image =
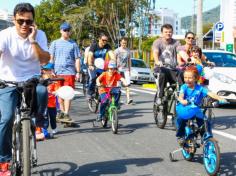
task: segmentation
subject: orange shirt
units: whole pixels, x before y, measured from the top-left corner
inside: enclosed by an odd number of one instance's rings
[[[56,96],[53,94],[52,93],[56,91],[59,87],[59,86],[56,82],[51,84],[47,87],[48,91],[48,107],[52,108],[56,107]]]
[[[99,77],[99,78],[101,85],[111,87],[115,87],[117,86],[117,82],[121,79],[122,76],[117,72],[114,72],[111,76],[108,71],[107,72],[103,72]],[[106,93],[110,91],[111,88],[104,88],[102,86],[99,90],[100,95],[101,94],[106,92]]]

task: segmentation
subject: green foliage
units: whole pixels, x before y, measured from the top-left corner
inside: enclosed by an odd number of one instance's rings
[[[35,7],[36,16],[35,21],[36,19],[36,23],[39,29],[41,29],[45,31],[48,38],[49,43],[50,42],[60,37],[59,27],[63,20],[62,17],[63,11],[65,7],[65,5],[59,0],[43,0],[39,5]]]
[[[152,45],[154,41],[158,38],[160,37],[146,37],[148,38],[144,38],[142,44],[142,50],[147,51],[151,51]]]

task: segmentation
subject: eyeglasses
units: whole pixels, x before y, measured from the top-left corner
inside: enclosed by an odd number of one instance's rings
[[[66,32],[70,32],[70,30],[69,29],[65,29],[62,31]]]
[[[194,37],[187,37],[187,39],[191,39],[194,40]]]
[[[23,25],[25,23],[27,25],[32,25],[33,24],[33,20],[29,19],[25,20],[23,19],[16,19],[16,20],[19,25]]]

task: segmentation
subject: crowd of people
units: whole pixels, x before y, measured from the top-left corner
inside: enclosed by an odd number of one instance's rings
[[[59,96],[57,100],[55,93],[58,88],[64,86],[69,86],[75,89],[75,81],[79,80],[81,68],[81,58],[83,57],[83,64],[87,66],[89,76],[88,83],[88,89],[86,98],[89,99],[94,96],[95,88],[96,85],[101,87],[99,91],[101,103],[97,121],[101,121],[104,117],[105,109],[107,105],[106,94],[112,89],[108,87],[116,86],[119,79],[126,86],[130,85],[131,55],[130,51],[127,47],[127,39],[123,37],[120,41],[120,47],[113,52],[112,48],[108,43],[108,36],[103,33],[99,35],[98,42],[93,42],[85,51],[84,56],[81,56],[80,49],[76,42],[70,38],[72,28],[70,24],[65,22],[60,25],[61,38],[51,42],[48,50],[46,36],[44,32],[38,29],[34,22],[35,14],[34,9],[30,3],[19,3],[14,9],[14,26],[6,29],[0,32],[0,80],[20,82],[26,81],[32,78],[37,78],[41,77],[45,79],[56,77],[63,78],[63,80],[51,84],[47,87],[39,83],[36,88],[37,100],[36,126],[37,124],[36,134],[38,139],[43,139],[50,124],[53,134],[57,134],[57,127],[56,120],[63,120],[72,121],[72,117],[70,116],[71,100],[62,99]],[[174,83],[178,80],[181,85],[179,99],[182,108],[187,108],[191,102],[198,103],[204,96],[209,95],[218,100],[224,100],[211,92],[198,83],[200,73],[204,78],[204,74],[199,71],[196,66],[192,66],[185,70],[185,64],[191,62],[195,65],[200,65],[207,61],[200,48],[194,44],[195,34],[191,32],[187,32],[185,38],[185,45],[180,46],[180,42],[172,38],[173,30],[172,26],[168,24],[164,24],[161,28],[161,37],[154,41],[152,48],[155,65],[154,70],[159,74],[158,78],[158,95],[160,105],[163,101],[164,89],[167,82]],[[14,118],[14,112],[20,97],[15,88],[10,85],[0,90],[0,174],[9,175],[9,166],[12,156],[11,150],[12,144],[12,126]],[[178,127],[176,136],[181,139],[183,135],[184,121],[177,118]],[[133,100],[130,96],[130,92],[128,87],[126,87],[126,96],[127,104],[131,104]],[[119,92],[114,92],[117,105],[119,101]],[[176,74],[180,69],[183,73],[179,78]],[[203,124],[200,116],[199,125]],[[5,106],[7,101],[8,106]]]

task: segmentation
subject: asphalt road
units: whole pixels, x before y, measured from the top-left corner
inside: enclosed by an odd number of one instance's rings
[[[98,176],[105,175],[110,176],[114,175],[131,176],[202,176],[206,175],[202,161],[202,149],[198,150],[193,162],[189,162],[184,160],[180,153],[176,154],[177,162],[170,162],[168,153],[178,148],[173,127],[168,123],[166,128],[162,130],[157,128],[154,122],[152,110],[152,104],[154,92],[150,90],[143,92],[140,86],[132,86],[132,94],[134,101],[134,105],[122,105],[119,115],[119,130],[117,135],[113,134],[110,128],[102,128],[98,126],[94,127],[92,122],[96,119],[96,114],[90,113],[87,106],[85,97],[81,94],[82,90],[78,89],[78,94],[72,104],[71,115],[79,126],[72,128],[65,128],[60,124],[58,124],[59,132],[54,139],[46,140],[38,143],[38,166],[33,169],[33,175],[48,176],[68,175],[69,176]],[[221,153],[221,169],[219,175],[226,176],[236,175],[236,109],[232,106],[214,110],[214,136],[219,142]],[[122,102],[126,98],[122,96]]]

